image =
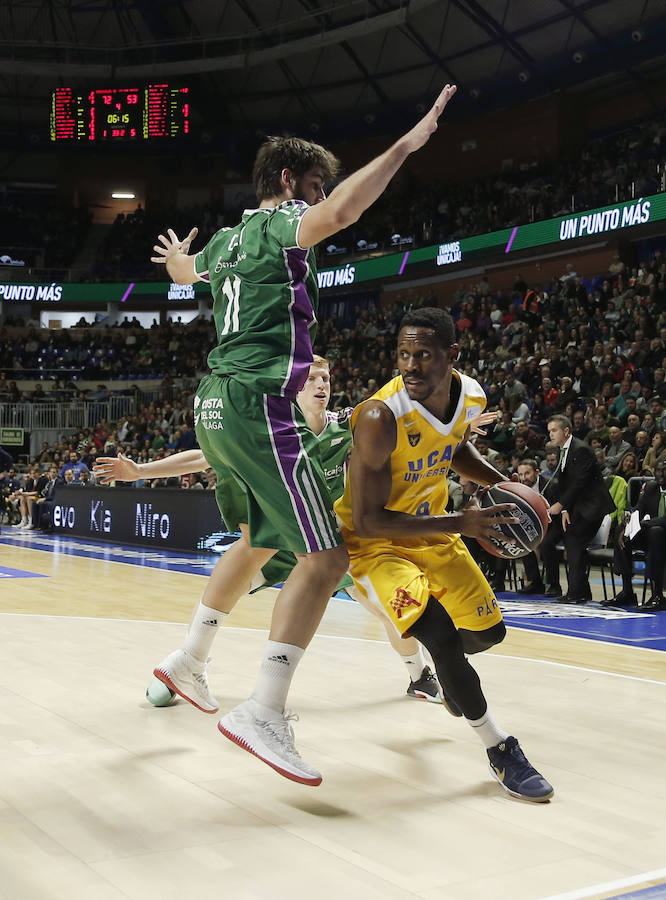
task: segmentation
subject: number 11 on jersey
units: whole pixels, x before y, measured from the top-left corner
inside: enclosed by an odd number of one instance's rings
[[[225,278],[222,288],[222,292],[227,300],[227,305],[222,329],[219,337],[239,330],[239,299],[241,280],[238,276],[234,275]]]

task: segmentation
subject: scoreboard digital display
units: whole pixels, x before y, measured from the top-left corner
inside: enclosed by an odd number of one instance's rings
[[[71,88],[57,88],[51,94],[50,136],[52,141],[99,142],[136,141],[183,136],[189,134],[189,89],[185,87],[172,87],[167,84],[153,84],[146,87],[93,89],[86,94],[79,94]]]

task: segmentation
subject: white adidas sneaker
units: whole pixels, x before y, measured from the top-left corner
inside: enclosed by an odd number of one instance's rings
[[[168,655],[154,670],[153,675],[169,688],[201,711],[211,714],[218,712],[220,706],[210,692],[206,671],[208,661],[203,665],[184,649],[179,648]]]
[[[281,716],[277,713],[269,720],[261,718],[257,713],[257,704],[251,699],[242,703],[219,720],[218,727],[222,734],[241,747],[263,761],[284,777],[305,785],[318,786],[322,780],[321,774],[302,759],[295,746],[293,729],[289,723],[298,719],[296,715],[286,712]]]

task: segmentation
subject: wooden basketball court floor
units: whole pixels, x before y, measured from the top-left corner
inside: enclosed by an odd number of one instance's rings
[[[497,720],[519,739],[529,758],[555,786],[555,799],[543,806],[510,799],[489,774],[484,749],[467,726],[436,705],[407,699],[407,674],[375,620],[358,605],[335,598],[296,675],[289,704],[301,717],[295,728],[299,751],[325,775],[318,789],[290,783],[219,735],[216,716],[204,715],[183,701],[162,710],[151,707],[143,697],[154,665],[179,643],[205,577],[161,565],[127,548],[90,555],[3,529],[0,539],[0,637],[2,648],[0,711],[0,893],[1,900],[113,900],[221,896],[235,900],[345,900],[409,898],[428,900],[666,897],[666,654],[644,646],[546,632],[532,619],[530,628],[511,627],[503,645],[473,659]],[[271,591],[243,599],[216,638],[209,674],[223,713],[250,694],[266,638],[272,604]],[[666,612],[650,616],[657,631],[666,632]]]

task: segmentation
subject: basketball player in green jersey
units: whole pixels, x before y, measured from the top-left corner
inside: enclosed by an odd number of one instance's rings
[[[198,443],[212,468],[230,472],[247,495],[248,524],[237,543],[219,560],[195,614],[184,646],[168,655],[154,671],[157,678],[211,714],[219,709],[209,692],[205,668],[214,633],[233,602],[277,550],[291,550],[299,559],[276,600],[269,638],[252,697],[223,717],[217,726],[224,735],[286,777],[307,785],[319,785],[322,776],[298,755],[284,706],[294,671],[320,621],[329,598],[345,572],[349,560],[338,529],[314,437],[294,400],[310,370],[318,297],[313,246],[353,223],[381,195],[406,158],[427,143],[456,88],[447,84],[426,116],[385,152],[342,182],[327,198],[323,186],[337,173],[338,160],[321,146],[294,138],[269,138],[259,150],[252,173],[260,208],[246,211],[237,226],[217,232],[197,256],[188,253],[196,228],[182,242],[171,229],[160,237],[151,261],[165,265],[173,282],[186,285],[202,279],[211,285],[218,344],[208,356],[212,374],[203,379],[195,399],[195,424]]]
[[[296,399],[317,439],[328,489],[334,502],[342,495],[352,436],[350,426],[352,407],[332,412],[327,409],[330,398],[330,377],[328,360],[316,355],[304,387]],[[382,609],[366,600],[359,592],[354,591],[352,578],[345,574],[337,589],[344,590],[382,621],[391,644],[402,659],[410,675],[407,693],[412,698],[441,702],[438,683],[425,659],[417,639],[401,637]],[[131,481],[187,474],[206,470],[209,466],[202,452],[195,449],[140,465],[121,454],[116,458],[100,458],[95,462],[94,473],[98,483],[107,484],[113,481]],[[245,494],[241,491],[232,475],[228,474],[216,488],[216,497],[224,522],[233,533],[248,521]],[[296,563],[296,557],[290,551],[278,551],[259,572],[252,585],[253,592],[285,582]]]

